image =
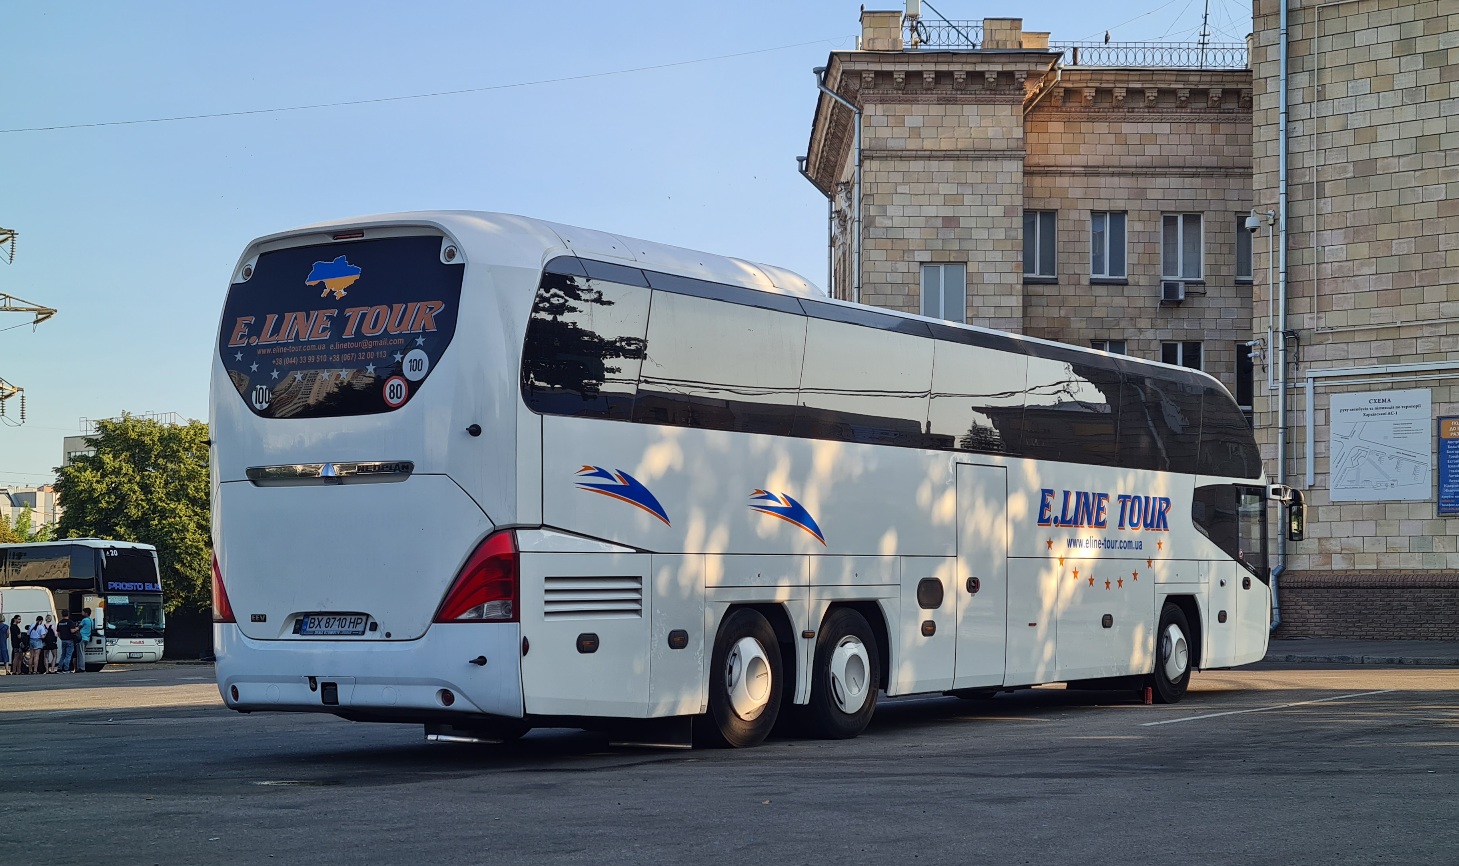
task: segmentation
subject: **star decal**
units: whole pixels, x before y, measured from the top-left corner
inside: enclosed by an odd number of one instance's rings
[[[342,369],[339,373],[339,380],[344,381],[347,377],[347,373]]]
[[[418,336],[415,341],[417,346],[423,346],[425,341],[423,336]]]
[[[1094,586],[1095,585],[1095,581],[1094,577],[1090,576],[1088,580],[1090,586]]]
[[[1105,589],[1110,591],[1111,587],[1111,581],[1107,580],[1104,581]]]
[[[1122,588],[1123,586],[1123,580],[1121,577],[1117,582],[1118,587]]]
[[[1136,571],[1132,571],[1132,581],[1138,582],[1138,572]]]
[[[257,372],[258,368],[257,362],[251,363],[250,370],[252,372]]]
[[[1077,580],[1079,576],[1079,571],[1076,567],[1073,571],[1073,577]]]
[[[397,363],[401,362],[403,356],[401,352],[396,352],[393,357],[394,361]]]
[[[1147,568],[1153,568],[1153,560],[1151,559],[1147,559]]]
[[[1053,545],[1053,540],[1049,538],[1046,542],[1047,548],[1049,550],[1051,550]]]
[[[375,368],[373,364],[369,364],[366,368],[365,367],[367,375],[373,376],[375,372]]]
[[[280,372],[277,370],[273,370],[271,374],[272,379],[275,380],[279,379]]]
[[[294,373],[296,382],[303,382],[303,376],[301,372]]]
[[[237,352],[235,355],[235,361],[241,362],[243,360],[243,356],[241,352]]]
[[[1163,540],[1161,541],[1157,541],[1157,549],[1163,551]]]
[[[1058,557],[1058,562],[1061,567],[1065,564],[1065,558],[1061,556],[1062,557]]]

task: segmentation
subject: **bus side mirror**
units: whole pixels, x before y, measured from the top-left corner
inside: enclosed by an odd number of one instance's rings
[[[1287,534],[1290,541],[1303,541],[1305,525],[1305,504],[1299,499],[1287,506]]]

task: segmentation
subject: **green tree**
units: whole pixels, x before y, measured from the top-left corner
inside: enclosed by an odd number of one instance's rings
[[[28,505],[23,507],[21,513],[16,516],[12,522],[0,517],[0,522],[6,525],[0,529],[0,536],[0,540],[24,543],[43,542],[53,540],[54,534],[54,528],[45,524],[35,528],[33,509]]]
[[[211,544],[208,481],[208,428],[199,420],[176,426],[124,414],[121,418],[96,422],[98,432],[85,440],[95,453],[77,456],[69,466],[58,469],[57,493],[64,510],[56,532],[59,537],[93,537],[150,544],[156,547],[169,611],[182,607],[205,609],[211,602]]]

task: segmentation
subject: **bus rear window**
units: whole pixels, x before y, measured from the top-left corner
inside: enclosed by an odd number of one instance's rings
[[[405,405],[424,384],[454,336],[463,275],[460,257],[452,265],[443,261],[441,236],[407,236],[273,250],[260,255],[250,278],[230,286],[219,335],[219,356],[242,400],[261,418],[309,418],[371,414],[392,411]]]

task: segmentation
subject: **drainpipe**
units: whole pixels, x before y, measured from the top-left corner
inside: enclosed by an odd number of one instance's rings
[[[853,280],[851,301],[860,303],[861,271],[861,245],[862,225],[861,212],[862,184],[861,179],[862,165],[862,112],[858,107],[827,87],[824,82],[826,67],[815,67],[812,72],[816,75],[818,89],[852,111],[854,116],[853,144],[854,164],[852,206],[852,258]]]
[[[834,195],[826,195],[828,204],[828,220],[827,231],[828,257],[826,291],[834,297]],[[825,194],[807,171],[808,156],[800,156],[796,158],[798,165],[798,172],[819,191]]]
[[[1279,7],[1279,68],[1278,189],[1279,266],[1277,344],[1276,348],[1278,409],[1277,416],[1277,482],[1285,485],[1287,478],[1286,464],[1287,450],[1287,358],[1288,264],[1287,260],[1288,238],[1288,139],[1289,132],[1288,85],[1288,0],[1277,0]],[[1281,623],[1276,578],[1286,571],[1287,535],[1284,525],[1277,535],[1277,565],[1273,572],[1272,589],[1273,607],[1272,630]],[[1308,133],[1315,135],[1316,127]],[[1313,214],[1315,220],[1315,199]]]

